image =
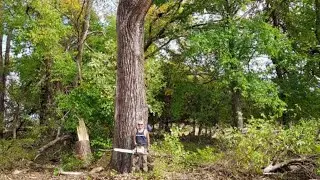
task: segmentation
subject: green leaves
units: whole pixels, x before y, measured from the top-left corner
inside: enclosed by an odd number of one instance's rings
[[[232,160],[237,162],[233,168],[240,168],[247,171],[261,173],[262,168],[265,167],[275,160],[280,162],[292,158],[292,156],[301,155],[310,155],[319,153],[319,142],[314,139],[318,139],[318,128],[320,127],[319,120],[313,119],[303,120],[299,123],[291,127],[286,129],[271,121],[260,119],[250,119],[247,125],[247,132],[243,133],[236,131],[232,131],[228,134],[224,133],[223,135],[218,134],[218,139],[222,142],[227,142],[231,152]]]
[[[155,5],[159,6],[167,2],[169,2],[169,0],[152,0]]]

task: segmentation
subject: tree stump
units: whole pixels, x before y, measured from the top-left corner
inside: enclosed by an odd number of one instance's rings
[[[75,148],[75,150],[77,157],[84,161],[84,165],[86,166],[89,165],[91,160],[92,154],[90,146],[89,136],[83,119],[79,119],[79,124],[77,128],[78,140],[76,143]]]

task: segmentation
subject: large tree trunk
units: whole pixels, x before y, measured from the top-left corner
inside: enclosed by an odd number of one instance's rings
[[[152,1],[150,0],[120,0],[119,2],[117,14],[117,40],[118,44],[117,75],[116,101],[115,114],[115,123],[113,143],[113,147],[116,148],[133,149],[133,138],[135,126],[137,121],[140,120],[147,122],[148,110],[146,104],[146,97],[144,77],[144,60],[143,56],[144,52],[143,48],[144,36],[144,19],[149,8],[150,8]],[[117,152],[113,151],[111,162],[112,167],[121,173],[127,173],[131,171],[131,158],[130,154]]]

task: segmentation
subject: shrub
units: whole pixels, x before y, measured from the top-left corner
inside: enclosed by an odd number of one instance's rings
[[[95,158],[97,158],[97,159],[102,157],[104,153],[103,151],[100,151],[100,149],[111,149],[112,147],[112,140],[109,138],[103,139],[105,138],[98,137],[92,140],[91,141],[91,145],[94,150],[96,150],[94,154]]]
[[[152,150],[155,152],[156,156],[166,156],[170,158],[156,158],[154,164],[159,170],[158,166],[162,167],[165,163],[166,165],[167,166],[163,168],[174,170],[175,169],[180,169],[185,157],[187,153],[184,149],[183,145],[180,141],[179,137],[180,133],[180,129],[177,127],[173,127],[171,130],[171,134],[164,134],[164,140],[156,143],[152,146]]]
[[[181,133],[181,129],[177,127],[173,127],[171,130],[171,134],[164,134],[164,140],[159,142],[155,143],[152,147],[153,152],[155,152],[157,158],[155,158],[154,165],[156,167],[154,171],[154,177],[161,179],[162,174],[167,171],[177,171],[182,170],[189,167],[207,163],[212,163],[216,161],[221,154],[217,154],[214,148],[207,146],[201,149],[199,146],[195,146],[189,152],[185,149],[183,144],[180,140]],[[163,158],[164,155],[167,158]]]
[[[18,163],[24,160],[25,160],[29,161],[33,159],[35,155],[35,151],[33,150],[32,149],[32,145],[34,141],[35,140],[29,139],[18,139],[16,140],[0,140],[0,170],[9,169],[16,167],[17,167]]]
[[[66,171],[74,170],[78,170],[84,167],[84,162],[78,158],[76,157],[74,156],[76,155],[70,154],[65,154],[62,158],[62,169]]]
[[[261,169],[273,161],[279,161],[287,159],[295,155],[303,155],[320,153],[320,146],[319,141],[315,141],[318,137],[318,130],[320,127],[320,123],[316,120],[308,120],[310,121],[302,120],[301,122],[286,129],[273,122],[260,119],[251,119],[247,126],[247,132],[244,134],[236,130],[230,131],[230,134],[221,133],[217,136],[221,142],[226,142],[228,150],[228,158],[233,162],[233,166],[238,169],[252,172],[261,173]]]
[[[207,146],[203,149],[197,148],[195,152],[188,152],[185,159],[185,164],[188,166],[193,166],[201,164],[208,164],[213,163],[218,160],[221,156],[221,154],[218,154],[214,148],[212,147]]]

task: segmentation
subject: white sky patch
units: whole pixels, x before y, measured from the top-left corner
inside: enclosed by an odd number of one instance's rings
[[[269,66],[272,65],[272,62],[270,58],[266,55],[261,55],[257,57],[252,59],[249,64],[249,70],[251,70],[255,72],[266,72]]]
[[[110,16],[116,15],[116,14],[118,3],[119,0],[95,0],[94,3],[93,7],[97,14],[99,18],[102,23],[106,23],[106,19],[109,15]]]

